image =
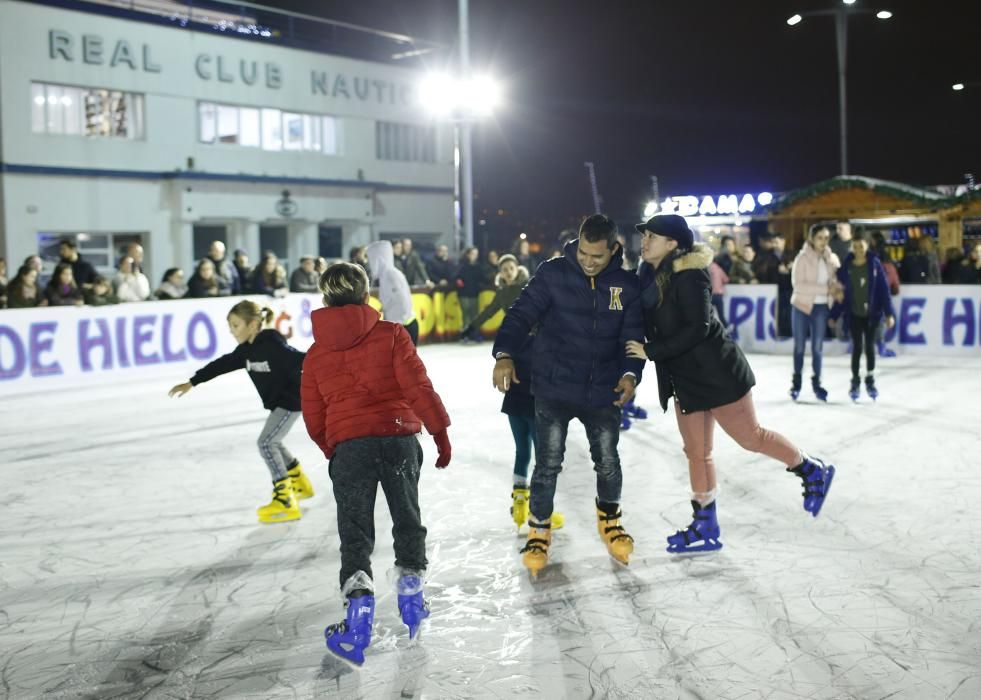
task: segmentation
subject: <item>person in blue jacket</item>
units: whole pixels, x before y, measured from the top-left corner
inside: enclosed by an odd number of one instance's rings
[[[886,327],[891,329],[895,324],[895,313],[884,268],[878,257],[869,253],[869,244],[863,235],[856,235],[851,241],[851,251],[837,272],[840,289],[830,315],[835,322],[842,316],[849,329],[852,342],[851,366],[852,374],[849,396],[855,401],[859,398],[860,378],[860,362],[863,349],[866,356],[866,368],[865,385],[868,396],[874,400],[879,396],[874,377],[876,354],[876,330],[885,318]]]
[[[639,282],[635,273],[622,269],[623,253],[614,221],[598,213],[583,220],[578,237],[565,245],[563,256],[544,262],[505,316],[492,351],[496,361],[492,379],[496,388],[506,393],[512,384],[529,380],[516,371],[514,360],[532,328],[539,325],[532,353],[531,388],[535,398],[536,466],[532,475],[528,540],[522,552],[524,564],[535,576],[547,563],[551,539],[553,502],[557,478],[562,466],[569,422],[576,417],[585,427],[597,481],[596,503],[599,533],[612,557],[625,564],[633,550],[633,540],[622,526],[620,505],[622,475],[617,446],[622,405],[633,398],[645,362],[626,356],[625,342],[644,338]]]

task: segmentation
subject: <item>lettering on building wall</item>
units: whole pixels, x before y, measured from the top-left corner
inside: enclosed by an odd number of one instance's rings
[[[110,67],[125,66],[133,70],[141,70],[148,73],[162,73],[162,66],[153,60],[151,48],[148,44],[139,44],[139,50],[135,50],[129,42],[122,38],[108,45],[100,35],[87,34],[82,36],[79,50],[72,34],[61,30],[49,30],[49,57],[53,60],[64,60],[70,62],[80,61],[92,65],[106,65]]]

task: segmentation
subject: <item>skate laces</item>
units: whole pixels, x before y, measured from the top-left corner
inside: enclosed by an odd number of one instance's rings
[[[532,551],[542,553],[546,553],[550,542],[546,539],[535,537],[529,537],[524,547],[518,553],[524,553]],[[529,521],[529,527],[531,531],[539,530],[551,531],[551,523],[542,523]]]
[[[804,488],[803,496],[824,496],[825,471],[819,462],[808,459],[805,462],[790,470],[802,479]]]
[[[604,533],[608,538],[610,542],[615,542],[621,539],[629,539],[632,543],[633,539],[625,530],[619,521],[622,517],[622,512],[618,510],[613,514],[605,513],[600,510],[599,519],[605,522],[616,521],[616,524],[608,526],[604,528]],[[617,531],[617,535],[609,536],[612,531]]]

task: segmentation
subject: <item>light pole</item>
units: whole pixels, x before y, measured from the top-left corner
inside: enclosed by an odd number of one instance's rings
[[[500,87],[490,76],[480,76],[467,79],[451,77],[447,74],[432,74],[426,76],[419,87],[418,94],[421,106],[436,119],[453,124],[454,144],[453,156],[454,172],[454,246],[458,249],[473,246],[472,151],[470,147],[471,126],[480,119],[491,115],[500,102]]]
[[[847,96],[846,81],[848,20],[850,15],[867,14],[874,14],[880,20],[890,19],[893,15],[891,11],[885,10],[874,10],[854,7],[856,0],[842,0],[842,4],[832,9],[811,11],[795,14],[786,20],[788,25],[795,26],[801,23],[804,18],[814,16],[833,16],[835,21],[838,73],[839,100],[840,142],[841,175],[848,175],[847,148]]]

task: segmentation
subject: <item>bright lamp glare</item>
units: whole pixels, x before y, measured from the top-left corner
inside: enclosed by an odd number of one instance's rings
[[[449,75],[437,73],[426,76],[421,83],[419,88],[418,97],[423,107],[437,115],[448,115],[457,107],[460,96],[456,83]]]
[[[757,199],[758,204],[762,206],[766,206],[772,203],[773,199],[773,195],[768,192],[763,192],[758,194]]]
[[[800,23],[803,19],[800,14],[795,14],[786,20],[788,25],[793,26]]]
[[[645,219],[652,217],[658,209],[658,203],[655,201],[650,201],[645,207],[643,215]]]
[[[956,83],[952,85],[952,89],[956,91],[960,91],[964,89],[965,87],[966,86],[962,83]]]
[[[526,240],[527,238],[527,237],[526,233],[523,232],[519,234],[519,238],[522,240]]]
[[[843,0],[843,3],[846,5],[850,5],[855,4],[856,0]]]
[[[480,76],[465,84],[463,92],[463,104],[476,115],[489,115],[499,105],[501,96],[498,84],[488,76]]]
[[[883,20],[892,18],[893,14],[891,11],[885,10],[877,12],[876,17]]]

